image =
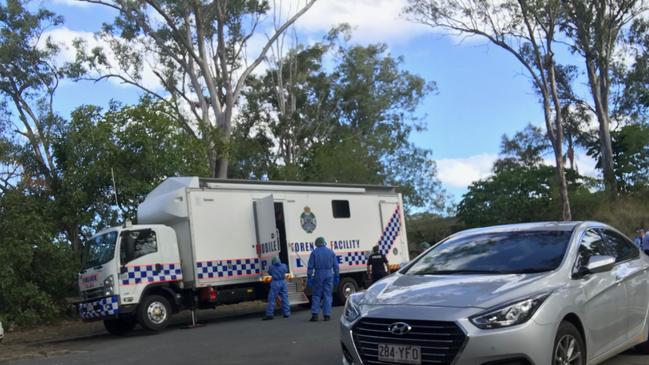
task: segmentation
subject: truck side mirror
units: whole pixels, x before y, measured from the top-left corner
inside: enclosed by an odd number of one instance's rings
[[[128,271],[127,267],[124,265],[120,267],[120,274],[126,274]]]

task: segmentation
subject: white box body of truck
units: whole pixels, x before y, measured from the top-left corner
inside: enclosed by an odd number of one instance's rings
[[[265,276],[270,261],[274,255],[287,265],[295,278],[290,285],[292,304],[305,302],[304,290],[308,259],[317,237],[324,237],[338,257],[342,284],[336,289],[339,297],[345,296],[363,286],[369,252],[377,244],[394,268],[409,260],[401,196],[390,187],[329,184],[240,181],[186,177],[168,178],[151,192],[138,208],[137,225],[117,227],[98,233],[91,243],[103,238],[113,246],[112,258],[86,264],[80,278],[81,303],[80,310],[83,319],[103,319],[138,315],[138,306],[152,293],[165,297],[171,306],[177,309],[208,306],[263,298],[265,285],[260,282]],[[103,290],[101,297],[84,296],[84,292],[97,294]]]

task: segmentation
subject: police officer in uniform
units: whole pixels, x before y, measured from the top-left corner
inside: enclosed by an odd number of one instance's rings
[[[307,275],[308,279],[307,284],[312,290],[312,305],[311,310],[312,316],[310,322],[318,321],[318,316],[322,308],[325,322],[331,319],[332,307],[332,297],[333,287],[337,285],[339,281],[339,264],[335,253],[326,246],[326,240],[322,237],[318,237],[315,242],[316,247],[309,257]]]
[[[373,247],[373,252],[368,258],[368,273],[370,276],[372,284],[376,282],[386,276],[389,270],[387,258],[380,251],[378,245]]]

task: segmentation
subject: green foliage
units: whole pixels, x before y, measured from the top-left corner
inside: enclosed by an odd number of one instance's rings
[[[411,215],[406,218],[406,222],[409,250],[412,258],[424,250],[426,245],[421,244],[426,243],[430,246],[453,234],[465,228],[463,224],[458,217],[444,217],[429,213],[419,213]]]
[[[465,224],[470,227],[522,222],[559,220],[559,206],[556,175],[551,167],[542,164],[542,154],[547,147],[543,147],[541,131],[529,126],[524,131],[518,133],[511,139],[504,135],[501,151],[501,158],[494,163],[494,174],[490,177],[473,183],[459,205],[458,215]],[[579,175],[573,170],[566,170],[574,220],[597,220],[609,223],[631,235],[635,227],[649,224],[649,211],[646,204],[648,191],[647,179],[649,168],[649,127],[639,124],[629,124],[612,133],[616,173],[623,194],[612,200],[607,193],[597,190],[597,181]],[[597,140],[586,140],[585,144],[590,143],[589,154],[595,157],[599,157],[599,145]]]
[[[497,163],[501,163],[515,164],[525,166],[539,166],[543,161],[543,154],[549,150],[550,146],[543,131],[538,127],[528,124],[524,130],[518,132],[511,138],[505,135],[502,137],[501,148],[501,158]]]
[[[61,208],[63,215],[93,231],[96,224],[105,225],[115,224],[118,218],[134,219],[136,207],[152,189],[168,176],[181,175],[205,175],[209,172],[203,144],[194,139],[188,138],[185,133],[169,115],[164,105],[145,98],[136,106],[125,106],[115,103],[104,113],[95,106],[82,106],[74,111],[70,122],[60,133],[55,146],[56,165],[62,170]],[[113,172],[118,195],[118,207],[114,206]]]
[[[493,176],[473,183],[469,187],[458,208],[458,214],[466,225],[470,227],[485,226],[499,224],[554,220],[560,220],[561,207],[560,203],[556,173],[553,167],[544,165],[531,167],[512,165],[503,167],[495,171]],[[569,187],[569,192],[573,195],[584,188],[580,182],[579,176],[571,170],[566,171]]]
[[[51,132],[60,121],[52,109],[52,98],[64,71],[53,64],[59,49],[44,33],[50,28],[62,24],[63,19],[50,11],[40,7],[33,10],[28,1],[20,0],[10,0],[0,4],[0,99],[0,113],[20,131],[20,140],[11,140],[14,160],[19,161],[26,174],[44,179],[49,188],[57,182],[50,154]]]
[[[645,189],[649,183],[649,125],[645,124],[628,124],[617,130],[611,132],[613,152],[613,158],[615,170],[615,175],[620,191],[627,192],[640,189]],[[587,154],[598,161],[598,168],[601,163],[601,155],[599,149],[599,141],[591,135],[586,135],[582,138],[584,144],[587,148]]]
[[[72,232],[82,239],[106,226],[113,225],[125,218],[134,219],[136,207],[148,192],[168,176],[181,175],[205,175],[209,171],[202,143],[186,137],[185,133],[168,114],[165,107],[148,99],[134,106],[123,106],[114,102],[106,112],[95,106],[82,106],[75,110],[69,123],[57,130],[53,142],[53,156],[56,163],[59,182],[52,191],[36,185],[20,185],[0,195],[0,230],[4,233],[0,238],[0,320],[20,324],[32,324],[57,318],[65,311],[64,297],[74,295],[79,258],[65,238],[67,233]],[[115,205],[111,170],[113,168],[118,189],[119,205]]]
[[[46,195],[27,195],[25,190],[16,189],[7,192],[0,197],[0,234],[0,321],[25,325],[38,323],[55,319],[62,314],[65,307],[64,300],[74,286],[78,269],[77,261],[69,245],[59,240],[56,226],[52,219],[51,203]]]
[[[636,52],[632,53],[633,61],[632,65],[627,69],[618,70],[616,82],[621,87],[622,91],[617,101],[622,112],[635,120],[646,120],[649,114],[649,20],[641,18],[634,21],[629,30],[627,37],[627,42],[634,51]]]
[[[613,200],[604,192],[597,192],[582,196],[576,203],[575,216],[577,220],[595,220],[610,224],[619,229],[630,237],[633,237],[637,228],[642,227],[649,228],[649,209],[647,209],[647,201],[649,201],[649,189],[645,188],[644,190],[638,190],[624,194]]]
[[[412,132],[422,129],[414,112],[423,99],[435,89],[435,85],[401,68],[403,60],[390,56],[385,45],[354,46],[338,45],[338,37],[347,29],[343,27],[332,31],[324,43],[292,50],[276,68],[249,82],[242,114],[233,135],[234,158],[231,164],[231,172],[234,177],[395,185],[401,188],[407,208],[442,209],[443,197],[430,150],[418,148],[409,141]],[[334,55],[337,61],[330,71],[323,69],[324,57]]]
[[[472,183],[458,206],[458,215],[464,224],[470,227],[537,221],[560,220],[561,205],[558,180],[555,168],[543,164],[543,153],[549,148],[539,128],[529,125],[522,131],[518,132],[511,138],[505,135],[501,145],[501,158],[494,163],[492,176]],[[584,196],[589,196],[588,179],[580,176],[573,170],[567,169],[566,176],[572,205],[571,210],[576,209]]]
[[[58,52],[58,47],[47,38],[41,47],[34,47],[34,42],[40,39],[47,28],[62,24],[63,19],[50,11],[42,8],[33,11],[29,11],[28,1],[14,0],[7,0],[4,5],[0,3],[0,92],[13,96],[21,94],[20,89],[31,89],[31,94],[26,97],[35,96],[40,90],[54,88],[62,74],[51,66],[47,61]]]

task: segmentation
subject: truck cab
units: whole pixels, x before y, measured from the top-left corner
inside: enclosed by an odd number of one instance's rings
[[[107,329],[112,320],[134,324],[137,314],[137,305],[145,292],[164,285],[181,285],[182,277],[178,247],[174,230],[164,225],[127,225],[120,227],[114,227],[99,232],[86,243],[79,279],[80,298],[79,311],[83,320],[107,320]],[[167,308],[160,307],[154,311],[158,316],[171,314],[159,312],[171,310],[171,303],[167,303]],[[173,295],[169,295],[167,302],[174,302]],[[148,320],[155,322],[156,318],[152,315]]]

